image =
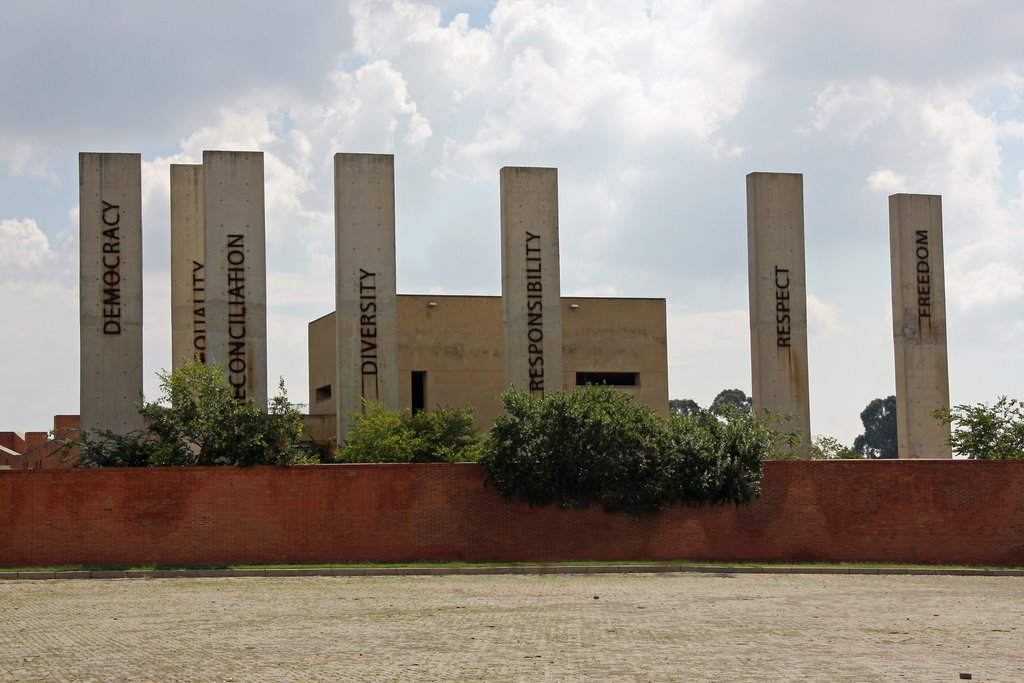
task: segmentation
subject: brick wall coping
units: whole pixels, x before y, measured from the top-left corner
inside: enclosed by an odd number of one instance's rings
[[[723,575],[745,573],[768,574],[809,574],[949,576],[1024,577],[1024,569],[918,568],[884,567],[850,567],[836,566],[814,567],[789,566],[713,565],[630,564],[626,565],[559,565],[472,567],[378,567],[352,568],[311,567],[303,568],[227,569],[121,570],[65,571],[0,571],[0,580],[95,579],[221,578],[228,577],[289,577],[316,576],[321,577],[459,575],[518,575],[628,573],[694,573]]]

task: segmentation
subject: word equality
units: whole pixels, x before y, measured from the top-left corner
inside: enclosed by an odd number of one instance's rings
[[[205,364],[206,360],[206,329],[205,306],[205,272],[204,265],[197,261],[193,260],[192,276],[193,336],[194,355],[201,362]]]

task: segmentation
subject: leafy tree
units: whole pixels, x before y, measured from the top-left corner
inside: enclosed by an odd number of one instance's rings
[[[378,402],[366,403],[365,413],[350,413],[353,422],[346,447],[338,452],[338,461],[357,463],[408,463],[477,461],[482,453],[481,439],[476,432],[471,409],[419,411],[412,415],[408,410],[397,412]]]
[[[310,461],[295,447],[302,430],[302,414],[288,401],[283,381],[279,382],[279,393],[270,400],[267,411],[261,410],[251,398],[243,402],[236,401],[221,367],[190,362],[169,373],[160,373],[162,395],[157,402],[142,404],[139,409],[147,424],[143,432],[121,436],[103,431],[80,434],[77,467],[129,466],[163,466],[288,464]]]
[[[727,406],[731,406],[741,412],[752,413],[752,398],[747,396],[744,391],[737,389],[725,389],[720,392],[712,402],[709,409],[712,414],[719,416],[724,416],[727,410]]]
[[[810,459],[815,460],[830,460],[863,459],[864,455],[840,443],[835,437],[820,435],[812,438],[810,453]]]
[[[898,457],[896,410],[896,401],[895,396],[891,395],[883,399],[879,397],[871,401],[861,413],[860,417],[865,431],[854,440],[853,450],[870,459],[894,459]]]
[[[944,424],[952,425],[950,443],[957,454],[972,459],[1024,459],[1024,404],[1017,400],[1001,396],[993,406],[981,403],[974,406],[958,405],[951,409],[941,409],[932,414]]]
[[[669,402],[669,413],[672,415],[681,415],[685,416],[693,414],[702,410],[700,406],[693,399],[671,399]]]

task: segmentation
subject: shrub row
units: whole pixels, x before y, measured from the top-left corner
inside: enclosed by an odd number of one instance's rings
[[[506,413],[494,420],[481,462],[488,480],[505,496],[523,499],[533,505],[557,504],[568,509],[598,504],[610,512],[652,513],[674,504],[702,505],[724,503],[747,504],[759,496],[764,460],[777,455],[781,437],[751,414],[732,410],[722,418],[702,410],[664,420],[626,394],[607,388],[587,387],[538,399],[512,387],[502,397]]]

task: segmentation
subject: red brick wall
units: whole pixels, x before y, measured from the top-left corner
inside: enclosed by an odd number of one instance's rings
[[[907,461],[774,462],[767,464],[763,498],[750,507],[678,508],[644,518],[604,514],[598,510],[564,511],[507,501],[482,483],[482,472],[477,465],[358,465],[290,467],[0,471],[0,565],[292,563],[375,561],[741,560],[750,561],[858,561],[1024,565],[1024,462]]]
[[[55,415],[54,420],[54,439],[50,438],[50,432],[26,432],[23,438],[14,432],[0,432],[0,445],[14,451],[14,455],[0,452],[0,465],[7,465],[14,469],[49,469],[54,468],[67,469],[72,467],[72,462],[77,456],[77,446],[71,448],[67,454],[62,452],[60,440],[72,437],[79,426],[79,415]]]
[[[0,446],[4,447],[17,453],[22,453],[25,448],[25,442],[23,437],[17,433],[8,431],[6,432],[0,432]]]

